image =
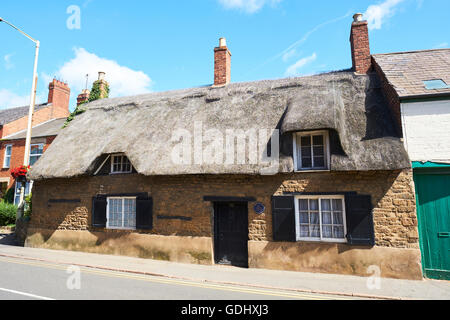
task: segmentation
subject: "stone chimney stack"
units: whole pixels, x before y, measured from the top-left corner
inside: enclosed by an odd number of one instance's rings
[[[77,100],[77,106],[81,106],[80,105],[88,102],[90,95],[90,90],[86,89],[84,89],[81,94],[78,95]]]
[[[367,21],[363,20],[363,15],[360,13],[358,13],[353,16],[354,20],[352,24],[350,37],[353,69],[356,73],[361,74],[367,74],[371,69],[371,57],[369,41],[368,25]]]
[[[219,43],[219,47],[214,48],[214,61],[215,65],[214,70],[214,87],[226,86],[230,83],[231,77],[231,54],[227,46],[225,38],[220,38]]]
[[[98,72],[98,80],[94,82],[93,89],[97,84],[99,87],[100,91],[100,95],[99,99],[109,98],[109,87],[108,83],[105,79],[105,72]]]
[[[69,115],[69,111],[70,89],[68,84],[55,79],[49,84],[48,104],[52,104],[52,117],[65,117]]]

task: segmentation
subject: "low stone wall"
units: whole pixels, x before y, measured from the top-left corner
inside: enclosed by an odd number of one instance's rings
[[[380,247],[366,248],[368,247],[358,247],[341,244],[309,243],[283,243],[259,241],[249,241],[249,266],[255,268],[307,272],[314,272],[351,275],[364,276],[370,276],[374,273],[368,273],[369,267],[374,266],[379,268],[381,277],[403,279],[418,280],[422,279],[421,258],[420,250],[415,249]]]
[[[28,233],[28,228],[30,219],[27,217],[23,217],[21,218],[16,220],[15,234],[15,238],[18,245],[23,246],[26,240]]]
[[[59,250],[79,251],[91,253],[128,256],[135,257],[184,263],[191,263],[209,265],[213,263],[211,252],[212,252],[212,243],[211,238],[205,237],[189,237],[167,236],[122,232],[100,232],[34,229],[29,228],[28,236],[24,246],[31,247]]]

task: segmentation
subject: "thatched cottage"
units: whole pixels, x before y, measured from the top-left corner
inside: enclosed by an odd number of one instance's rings
[[[368,26],[356,19],[352,26],[353,69],[301,78],[229,84],[230,54],[223,40],[215,52],[215,86],[95,101],[61,133],[31,171],[30,178],[34,180],[33,209],[26,244],[32,246],[134,256],[183,262],[210,264],[218,263],[247,267],[367,275],[370,266],[379,266],[382,276],[415,279],[421,276],[411,165],[376,74],[359,70],[367,58],[355,53],[361,44],[355,35]]]

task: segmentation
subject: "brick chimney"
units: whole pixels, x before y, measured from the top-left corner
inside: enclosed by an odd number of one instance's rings
[[[352,24],[350,37],[353,68],[354,71],[359,74],[364,74],[368,73],[371,69],[371,57],[369,41],[368,26],[368,22],[362,19],[363,15],[360,13],[358,13],[353,16],[354,20]]]
[[[81,106],[80,105],[85,103],[88,102],[90,95],[90,90],[86,89],[84,89],[81,94],[78,95],[77,100],[77,106]]]
[[[49,84],[48,104],[52,104],[52,111],[51,118],[59,118],[66,117],[70,114],[69,111],[70,89],[68,84],[55,79]]]
[[[218,87],[228,85],[231,79],[231,54],[227,47],[225,38],[220,38],[219,43],[219,47],[214,48],[214,61],[215,65],[214,70],[214,87]]]

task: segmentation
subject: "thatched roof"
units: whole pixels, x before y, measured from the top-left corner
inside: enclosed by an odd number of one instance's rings
[[[282,133],[279,172],[290,172],[294,170],[292,152],[292,132],[316,129],[329,129],[335,133],[337,148],[332,148],[331,171],[363,170],[390,170],[407,168],[411,165],[400,138],[396,136],[394,124],[380,90],[375,76],[358,76],[351,72],[336,72],[309,77],[233,84],[220,88],[207,87],[95,101],[87,105],[87,111],[77,117],[67,128],[62,131],[31,171],[30,178],[38,179],[71,177],[93,173],[104,154],[125,153],[139,174],[148,175],[221,174],[260,174],[268,164],[252,164],[248,161],[243,164],[202,164],[182,165],[172,162],[172,151],[179,142],[172,139],[176,129],[185,129],[194,135],[194,123],[202,122],[203,130],[216,129],[225,135],[226,129],[280,129]]]

